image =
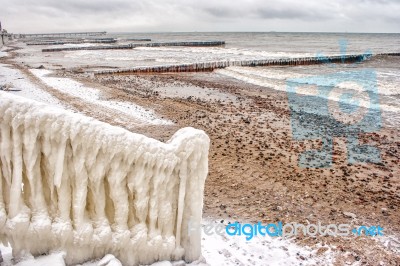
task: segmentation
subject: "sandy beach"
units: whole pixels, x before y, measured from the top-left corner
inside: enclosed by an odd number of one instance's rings
[[[379,225],[385,229],[385,236],[378,238],[364,237],[350,238],[321,237],[316,238],[299,236],[292,241],[300,246],[308,246],[316,252],[311,256],[294,255],[299,262],[305,262],[319,256],[334,256],[334,265],[398,265],[400,258],[400,139],[399,124],[384,117],[382,130],[360,136],[360,142],[374,145],[380,149],[382,161],[377,163],[348,164],[345,138],[334,138],[333,163],[329,168],[302,168],[298,166],[298,157],[300,153],[311,148],[321,147],[321,141],[293,141],[287,93],[224,76],[218,72],[118,75],[114,74],[94,75],[89,71],[100,67],[88,64],[86,68],[63,60],[57,61],[53,55],[49,56],[22,43],[14,42],[2,50],[6,55],[0,58],[1,67],[10,71],[6,76],[11,77],[11,93],[27,96],[75,111],[113,125],[163,141],[167,140],[180,128],[189,126],[204,130],[211,139],[209,158],[209,174],[206,182],[203,218],[227,224],[234,221],[271,223],[279,221],[286,222],[336,224],[345,223],[356,225]],[[271,66],[271,71],[286,72],[298,66]],[[400,64],[400,57],[386,59],[395,67]],[[36,89],[18,84],[22,80],[31,83]],[[363,62],[365,67],[374,67],[375,60]],[[91,95],[89,88],[94,88],[99,97]],[[330,123],[322,119],[315,118],[317,123]],[[230,253],[224,255],[227,260],[236,255]]]

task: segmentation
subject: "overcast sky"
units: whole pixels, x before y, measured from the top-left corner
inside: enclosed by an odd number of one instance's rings
[[[355,32],[400,32],[400,0],[237,0],[147,0],[143,1],[135,0],[58,0],[0,0],[0,19],[3,25],[10,32],[19,33],[78,31],[138,32],[189,31],[304,31]]]

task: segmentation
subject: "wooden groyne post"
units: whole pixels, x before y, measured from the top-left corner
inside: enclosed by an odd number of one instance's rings
[[[325,58],[317,57],[291,58],[281,59],[243,60],[245,61],[226,61],[206,62],[187,64],[154,66],[138,67],[123,69],[103,70],[94,72],[95,75],[108,74],[124,74],[157,73],[180,72],[194,72],[211,71],[232,66],[248,67],[265,66],[286,66],[307,65],[311,65],[329,63],[349,63],[360,62],[369,58],[373,55],[358,54],[360,55],[333,56],[323,57]]]
[[[103,32],[78,32],[60,33],[47,33],[29,34],[19,34],[20,39],[21,38],[36,37],[59,37],[86,36],[97,36],[104,35],[108,32],[104,31],[101,31]]]
[[[132,49],[138,47],[152,47],[175,46],[182,46],[199,47],[222,46],[226,43],[223,41],[203,41],[201,42],[175,42],[153,43],[134,43],[126,45],[104,46],[79,47],[58,48],[54,48],[42,49],[42,52],[59,52],[64,51],[85,50],[93,50],[116,49]]]
[[[74,44],[95,43],[104,43],[102,44],[116,43],[117,41],[116,39],[112,38],[105,38],[103,39],[87,39],[67,40],[54,40],[36,41],[28,42],[25,44],[30,45],[55,45]]]
[[[56,48],[50,48],[42,49],[42,52],[55,52],[68,51],[87,50],[106,50],[125,49],[132,49],[132,46],[130,45],[114,45],[110,46],[96,46],[78,47],[74,47]]]
[[[152,43],[148,43],[132,44],[132,48],[139,47],[154,47],[173,46],[180,46],[199,47],[222,46],[225,45],[225,41],[191,41],[187,42],[170,42]]]

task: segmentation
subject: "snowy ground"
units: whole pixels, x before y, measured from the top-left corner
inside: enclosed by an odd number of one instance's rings
[[[272,265],[276,266],[297,265],[331,265],[333,262],[333,252],[328,250],[325,254],[320,257],[316,256],[316,251],[309,248],[300,246],[288,240],[284,240],[280,238],[266,236],[264,237],[255,237],[247,242],[244,236],[238,236],[220,235],[214,234],[210,236],[205,235],[203,230],[202,235],[202,253],[208,264],[221,266],[236,265]],[[206,221],[202,224],[210,223],[217,224],[219,221]]]
[[[1,51],[0,49],[0,57],[6,57],[8,55],[7,52]]]
[[[143,122],[154,125],[163,125],[172,124],[172,122],[167,120],[158,118],[154,113],[154,112],[132,103],[113,101],[103,99],[100,91],[96,89],[87,87],[82,84],[78,82],[68,78],[64,78],[54,77],[49,76],[52,72],[48,70],[44,69],[31,69],[31,72],[45,83],[50,86],[54,88],[63,92],[82,99],[87,102],[92,103],[116,110],[123,113],[128,115]]]
[[[332,265],[334,261],[334,253],[329,249],[320,256],[316,255],[317,249],[313,249],[297,245],[289,240],[283,240],[282,238],[262,237],[254,237],[251,241],[246,241],[244,236],[231,236],[214,234],[210,236],[204,234],[204,225],[211,223],[215,224],[220,223],[217,221],[203,220],[202,243],[202,250],[203,258],[190,264],[185,264],[183,261],[171,262],[164,261],[152,264],[151,266],[181,266],[188,265],[209,266],[252,265],[290,266],[307,265]],[[32,265],[50,265],[59,266],[64,265],[63,252],[57,252],[49,255],[36,258],[28,255],[22,262],[15,264],[19,266]],[[121,265],[120,262],[111,255],[107,255],[101,260],[84,263],[82,266],[98,266],[102,265],[115,266]],[[13,265],[11,251],[10,247],[0,246],[4,261],[2,265]]]
[[[106,100],[103,100],[100,91],[96,89],[87,87],[76,81],[66,78],[50,77],[51,71],[43,69],[32,69],[31,72],[46,84],[60,91],[81,99],[86,102],[102,106],[129,116],[140,122],[152,125],[166,125],[173,124],[171,121],[159,118],[152,110],[148,110],[132,103]],[[54,105],[61,106],[68,109],[68,107],[63,104],[56,98],[44,91],[24,77],[22,73],[18,70],[0,63],[0,87],[7,87],[11,93],[38,101]]]
[[[52,105],[60,106],[64,108],[66,107],[57,99],[48,93],[42,90],[37,86],[25,78],[22,73],[18,70],[10,68],[3,64],[0,64],[0,86],[8,85],[11,93],[38,101],[46,103]]]
[[[329,250],[324,253],[320,256],[316,255],[317,248],[313,250],[309,248],[300,246],[288,240],[283,240],[279,238],[264,237],[260,238],[256,237],[247,242],[243,236],[212,235],[210,237],[203,232],[202,237],[202,253],[204,257],[198,261],[192,263],[191,265],[216,265],[220,266],[225,265],[331,265],[333,262],[333,252]],[[88,88],[73,80],[64,78],[49,77],[50,71],[36,69],[31,72],[48,85],[88,102],[99,104],[133,116],[153,124],[163,124],[170,123],[169,121],[157,118],[151,111],[147,111],[142,107],[129,103],[102,100],[101,95],[98,90],[92,88]],[[9,92],[22,96],[53,105],[60,106],[67,109],[61,102],[25,78],[21,72],[10,68],[3,64],[0,64],[0,85],[10,84],[11,91]],[[2,255],[3,265],[37,265],[64,265],[63,252],[58,252],[36,258],[34,258],[28,254],[19,262],[13,261],[11,248],[1,245],[0,247]],[[119,261],[111,255],[107,255],[103,260],[90,262],[84,264],[85,266],[102,265],[120,265]],[[182,261],[178,262],[161,262],[153,264],[153,266],[170,266],[168,265],[181,266],[186,264]],[[202,224],[211,223],[218,223],[217,221],[207,220]]]

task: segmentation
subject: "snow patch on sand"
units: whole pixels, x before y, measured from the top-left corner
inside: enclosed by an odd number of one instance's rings
[[[143,123],[154,125],[166,125],[173,124],[171,121],[159,118],[157,116],[152,110],[148,110],[140,106],[127,102],[122,102],[110,100],[103,100],[101,92],[97,89],[87,87],[80,83],[68,78],[53,77],[47,76],[53,72],[45,69],[30,69],[31,72],[45,83],[50,86],[60,91],[81,99],[87,102],[95,104],[121,112]]]
[[[205,234],[205,226],[213,223],[215,227],[220,222],[213,220],[207,219],[202,221],[202,241],[201,245],[203,258],[188,264],[183,261],[162,261],[151,264],[151,266],[183,266],[187,265],[208,266],[222,266],[245,265],[294,266],[301,265],[305,266],[310,265],[334,265],[335,259],[335,252],[328,246],[323,247],[325,251],[318,255],[317,250],[323,246],[317,246],[313,248],[300,246],[294,243],[290,240],[284,240],[281,238],[273,238],[268,236],[262,237],[255,236],[251,241],[246,241],[244,236],[212,235]],[[111,265],[120,266],[121,262],[111,254],[107,254],[103,259],[84,263],[82,266],[88,266]],[[0,245],[6,264],[11,261],[11,249]],[[47,265],[61,266],[63,263],[58,264],[52,263]]]
[[[215,234],[208,236],[203,233],[202,238],[202,254],[209,265],[227,266],[230,265],[268,265],[272,266],[307,265],[332,265],[334,261],[334,254],[329,248],[324,254],[320,255],[316,254],[318,247],[315,249],[300,246],[289,240],[283,240],[282,238],[265,236],[265,237],[254,236],[250,241],[246,241],[245,236],[230,236],[226,234],[222,235]],[[206,225],[214,224],[214,228],[220,222],[216,221],[210,221],[204,220],[202,224],[203,230]]]
[[[36,257],[36,258],[29,254],[25,254],[24,257],[17,261],[13,260],[11,247],[7,246],[0,245],[1,252],[3,260],[1,264],[3,266],[50,266],[48,265],[55,266],[64,266],[66,265],[64,260],[65,254],[64,252],[56,252],[48,255],[44,255]]]
[[[0,87],[9,84],[10,88],[9,94],[10,93],[34,100],[49,104],[49,105],[60,106],[64,105],[57,99],[48,93],[44,91],[39,88],[34,84],[25,78],[25,77],[19,70],[11,68],[4,64],[0,64]]]
[[[4,51],[1,51],[0,49],[0,58],[3,57],[9,56],[8,55],[8,53]]]

